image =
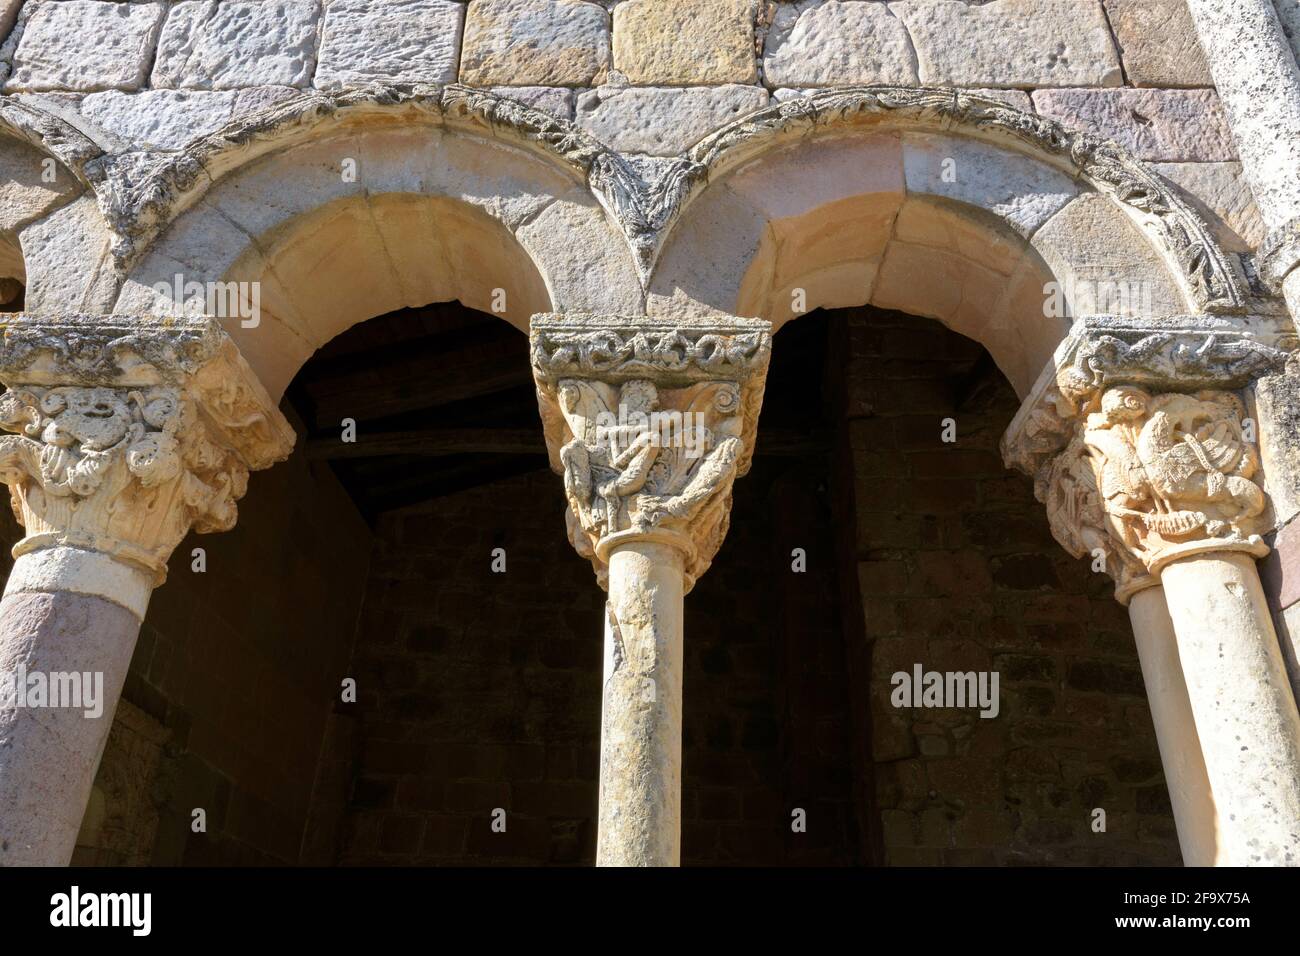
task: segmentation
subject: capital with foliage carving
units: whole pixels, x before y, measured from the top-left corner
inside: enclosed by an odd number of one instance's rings
[[[147,571],[161,584],[172,551],[191,528],[200,532],[227,530],[236,523],[236,502],[246,490],[249,470],[265,468],[289,455],[296,435],[219,325],[211,319],[135,319],[119,316],[12,316],[0,328],[0,379],[6,386],[0,405],[0,459],[0,479],[10,486],[12,507],[27,533],[14,549],[15,556],[57,545],[97,551]]]
[[[771,345],[770,324],[761,320],[714,316],[667,319],[570,314],[534,315],[531,327],[531,359],[552,468],[564,478],[569,536],[578,553],[591,560],[603,587],[609,553],[620,544],[645,539],[670,544],[683,552],[687,590],[708,567],[725,537],[729,522],[732,483],[749,469]]]

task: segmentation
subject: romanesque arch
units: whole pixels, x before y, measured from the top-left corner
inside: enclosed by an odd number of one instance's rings
[[[267,324],[254,330],[230,326],[235,339],[276,395],[309,354],[349,325],[393,309],[452,299],[501,316],[524,330],[531,315],[553,309],[582,309],[613,301],[622,311],[636,311],[642,298],[627,246],[579,175],[581,163],[553,147],[576,131],[552,129],[558,122],[505,99],[435,90],[426,93],[379,91],[348,98],[306,96],[190,145],[182,156],[148,173],[135,187],[159,198],[149,213],[132,203],[130,216],[108,209],[121,237],[115,248],[127,272],[114,310],[164,315],[175,306],[154,289],[180,275],[197,284],[258,282]],[[588,141],[587,153],[604,155]]]
[[[695,309],[764,316],[779,325],[804,309],[871,303],[936,318],[985,345],[1022,396],[1028,393],[1075,317],[1098,313],[1145,317],[1247,312],[1251,294],[1236,256],[1224,250],[1224,225],[1207,223],[1163,179],[1113,145],[994,101],[955,91],[866,88],[823,92],[775,106],[737,121],[693,147],[682,161],[697,170],[665,225],[647,298],[650,315]]]

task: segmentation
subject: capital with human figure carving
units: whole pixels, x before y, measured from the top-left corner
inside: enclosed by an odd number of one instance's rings
[[[568,508],[566,516],[570,540],[581,555],[590,559],[604,585],[609,549],[629,540],[658,540],[683,552],[687,588],[707,569],[727,533],[733,480],[748,470],[770,349],[769,325],[759,320],[712,316],[673,320],[575,315],[543,315],[532,319],[532,358],[540,408],[554,470],[563,476]]]

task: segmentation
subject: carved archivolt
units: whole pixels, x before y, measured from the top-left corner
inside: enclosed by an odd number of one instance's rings
[[[666,238],[684,206],[713,179],[753,156],[799,137],[881,123],[939,129],[1004,143],[1069,171],[1128,208],[1173,265],[1193,302],[1209,311],[1238,311],[1248,298],[1237,269],[1200,218],[1163,179],[1149,172],[1117,145],[994,101],[951,89],[867,87],[825,91],[773,105],[722,127],[683,155],[648,165],[636,162],[603,145],[577,126],[495,93],[458,86],[378,85],[338,92],[307,91],[197,139],[176,153],[105,156],[88,166],[105,218],[117,237],[113,250],[120,270],[129,267],[165,226],[225,173],[264,154],[327,135],[347,125],[375,121],[437,124],[502,139],[549,157],[584,181],[624,232],[645,285]]]
[[[735,121],[702,140],[682,158],[692,167],[702,167],[711,179],[778,143],[818,133],[885,121],[945,130],[1003,143],[1040,157],[1077,176],[1130,211],[1171,264],[1194,304],[1205,311],[1241,311],[1249,298],[1241,274],[1213,236],[1207,224],[1166,183],[1117,144],[1083,132],[1072,131],[1050,119],[966,92],[933,88],[861,87],[824,91],[783,102]]]
[[[749,469],[771,343],[768,323],[756,320],[717,318],[682,319],[670,329],[649,327],[648,320],[584,315],[534,316],[532,327],[532,362],[552,466],[562,476],[569,507],[566,517],[570,538],[578,552],[592,561],[603,587],[609,551],[620,543],[638,539],[666,541],[684,552],[687,590],[708,567],[727,533],[733,480]]]
[[[14,549],[15,555],[58,544],[104,552],[150,571],[161,583],[169,554],[191,528],[200,532],[227,530],[236,522],[236,501],[246,492],[249,469],[264,468],[288,456],[295,436],[219,327],[209,320],[127,321],[119,317],[75,316],[52,322],[19,316],[5,328],[0,357],[0,377],[9,388],[0,397],[0,429],[11,433],[0,438],[0,479],[10,486],[12,506],[28,534]]]

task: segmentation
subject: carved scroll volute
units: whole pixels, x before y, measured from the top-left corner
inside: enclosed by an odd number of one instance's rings
[[[237,519],[236,501],[246,492],[249,469],[263,468],[289,455],[295,434],[220,328],[208,320],[130,322],[120,317],[76,317],[54,321],[22,316],[5,329],[0,374],[8,388],[0,402],[0,452],[0,479],[9,485],[14,512],[28,533],[14,549],[14,556],[58,544],[99,551],[151,572],[161,584],[171,552],[190,529],[202,532],[229,530]]]
[[[704,317],[672,321],[583,315],[534,316],[532,332],[532,357],[540,408],[553,468],[563,476],[568,505],[567,522],[571,541],[580,554],[590,559],[603,586],[610,550],[632,540],[656,540],[670,544],[684,553],[687,589],[707,569],[727,532],[733,480],[749,468],[770,347],[769,324],[758,320]]]

